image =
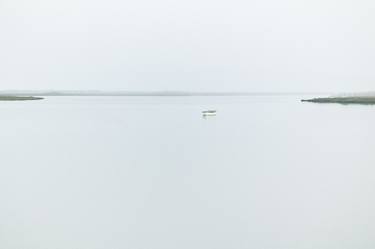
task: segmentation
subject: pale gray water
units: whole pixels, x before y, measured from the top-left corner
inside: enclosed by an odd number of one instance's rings
[[[27,102],[0,102],[0,166],[0,248],[5,249],[371,249],[375,248],[375,106],[347,106],[332,104],[301,103],[298,96],[259,96],[255,97],[48,97],[45,101]],[[218,109],[218,116],[203,119],[200,112],[206,109]]]

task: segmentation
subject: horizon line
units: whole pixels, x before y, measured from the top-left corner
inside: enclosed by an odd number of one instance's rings
[[[225,90],[219,91],[201,90],[203,91],[195,90],[123,90],[115,89],[111,90],[93,89],[11,89],[0,89],[0,92],[147,92],[145,93],[151,92],[155,92],[159,93],[160,92],[173,93],[177,92],[178,93],[243,93],[247,94],[256,93],[319,93],[342,92],[349,92],[347,91],[301,91],[303,90],[297,91],[279,91],[263,90],[245,91]],[[375,91],[349,91],[352,92],[375,92]]]
[[[149,91],[135,90],[131,91],[129,90],[0,90],[0,95],[26,95],[49,96],[244,96],[267,95],[301,95],[324,94],[335,94],[332,92],[323,92],[313,91],[309,92],[305,91],[287,91],[282,92],[276,91],[248,91],[244,92],[236,91],[181,91],[169,90]]]

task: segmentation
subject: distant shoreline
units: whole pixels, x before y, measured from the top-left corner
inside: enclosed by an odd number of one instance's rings
[[[304,99],[300,100],[303,102],[320,103],[328,103],[347,104],[345,105],[352,104],[371,105],[375,105],[375,96],[353,96],[355,97],[349,96],[351,97],[332,97],[318,98],[308,99]]]
[[[37,91],[33,91],[23,90],[19,91],[13,90],[7,91],[0,91],[0,95],[17,96],[141,96],[161,96],[159,97],[168,96],[175,96],[179,97],[190,96],[272,96],[295,95],[304,95],[321,94],[325,93],[317,93],[295,92],[196,92],[174,91],[60,91],[56,90],[44,91],[43,90]]]
[[[0,97],[0,101],[26,101],[37,100],[41,100],[44,99],[40,97],[26,96],[9,96],[1,95]]]

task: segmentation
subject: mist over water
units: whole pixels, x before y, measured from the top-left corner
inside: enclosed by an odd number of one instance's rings
[[[375,222],[373,212],[375,205],[375,158],[374,154],[375,142],[375,106],[371,106],[301,103],[299,96],[272,96],[228,97],[47,97],[44,101],[21,102],[0,102],[0,170],[0,248],[9,249],[90,249],[117,248],[140,249],[283,249],[374,249]],[[217,110],[217,117],[202,118],[201,111],[210,109]]]

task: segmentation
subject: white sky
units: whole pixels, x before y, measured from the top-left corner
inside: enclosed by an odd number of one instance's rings
[[[366,91],[375,89],[375,1],[363,0],[189,0],[182,1],[170,0],[105,0],[0,0],[0,89],[92,89],[115,90],[177,90],[200,91]]]

